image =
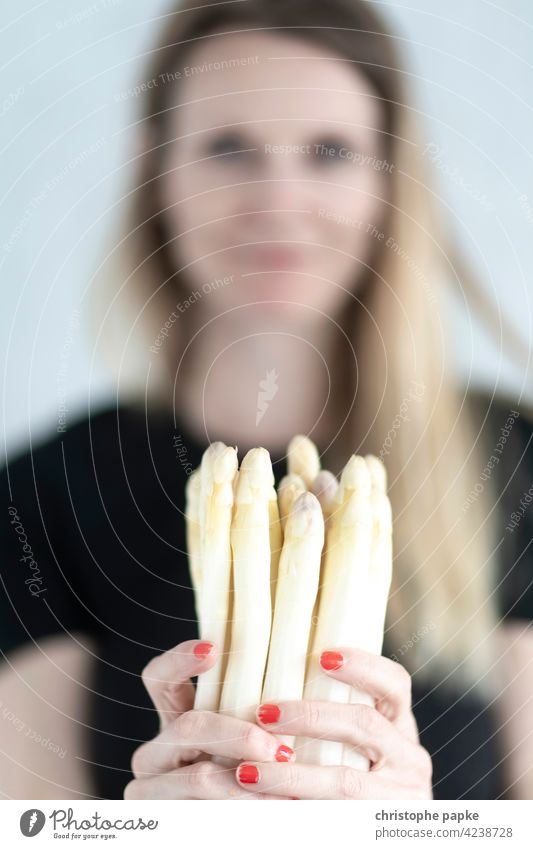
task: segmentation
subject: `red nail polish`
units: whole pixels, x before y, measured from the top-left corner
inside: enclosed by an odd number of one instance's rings
[[[290,797],[291,800],[300,800],[300,797]]]
[[[274,704],[263,704],[258,707],[257,711],[257,715],[260,721],[264,724],[276,723],[280,717],[280,708]]]
[[[214,644],[210,642],[199,642],[194,648],[193,652],[197,659],[203,660],[206,659],[212,650]]]
[[[323,651],[320,657],[320,664],[322,668],[328,671],[337,670],[343,665],[344,659],[343,655],[341,653],[333,651]]]
[[[280,745],[277,750],[275,756],[276,761],[281,762],[288,762],[294,759],[294,751],[291,747],[284,745]]]
[[[259,771],[256,766],[252,765],[244,764],[238,767],[237,771],[237,775],[238,779],[241,783],[250,784],[257,784],[259,780]]]

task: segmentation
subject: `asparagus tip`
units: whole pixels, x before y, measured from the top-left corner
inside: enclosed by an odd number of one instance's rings
[[[310,485],[320,470],[320,459],[317,448],[310,438],[302,434],[298,434],[291,439],[288,446],[287,453],[289,472],[297,474],[303,478],[306,485]]]
[[[307,491],[300,494],[294,502],[287,520],[285,535],[288,538],[293,537],[304,538],[312,534],[321,533],[323,537],[324,529],[324,520],[320,503],[316,496]]]
[[[239,478],[237,482],[236,495],[236,500],[248,501],[253,491],[260,490],[268,500],[270,494],[270,490],[274,485],[275,481],[270,456],[267,449],[260,447],[250,449],[243,459],[239,472]]]
[[[216,483],[220,483],[232,481],[238,467],[237,453],[233,447],[228,447],[224,446],[224,449],[214,458],[212,468],[213,479]]]
[[[369,470],[371,480],[372,488],[386,493],[387,487],[387,473],[386,468],[381,459],[374,455],[368,454],[364,456]]]
[[[363,457],[359,455],[353,454],[345,465],[341,475],[341,482],[337,493],[338,497],[337,499],[341,504],[347,494],[345,490],[356,490],[369,494],[371,490],[371,478],[369,469]]]

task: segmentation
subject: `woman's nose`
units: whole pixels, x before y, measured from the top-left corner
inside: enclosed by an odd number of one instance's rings
[[[303,174],[305,163],[300,162],[300,155],[264,154],[261,170],[257,175],[258,182],[256,198],[261,198],[263,208],[269,209],[288,209],[293,208],[295,204],[299,206],[312,189],[312,184]]]
[[[261,200],[261,206],[265,209],[288,209],[293,208],[294,204],[301,203],[305,194],[305,184],[300,180],[293,178],[264,177],[257,189],[256,198]]]

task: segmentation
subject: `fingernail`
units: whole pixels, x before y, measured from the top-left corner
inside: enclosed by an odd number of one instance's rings
[[[193,651],[196,658],[203,660],[208,657],[213,648],[214,643],[208,642],[199,642],[195,647]]]
[[[274,704],[263,704],[258,707],[257,711],[257,715],[260,721],[264,724],[276,723],[280,717],[280,708]]]
[[[280,745],[277,750],[275,756],[276,761],[281,762],[288,762],[294,759],[295,754],[293,749],[286,745]]]
[[[340,669],[344,662],[344,658],[341,653],[334,651],[323,651],[320,657],[320,664],[324,670],[330,671]]]
[[[300,797],[290,797],[291,800],[300,800]]]
[[[259,771],[256,766],[252,765],[244,764],[238,767],[237,772],[237,776],[238,780],[242,783],[249,784],[257,784],[259,780]]]

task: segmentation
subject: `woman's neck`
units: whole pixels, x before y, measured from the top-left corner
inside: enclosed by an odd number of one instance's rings
[[[228,444],[237,444],[243,448],[261,445],[272,451],[284,451],[289,440],[297,433],[307,433],[320,447],[332,436],[332,400],[330,394],[330,375],[333,368],[331,342],[323,332],[307,328],[292,329],[260,330],[244,333],[241,325],[236,334],[229,326],[226,333],[202,333],[201,345],[195,345],[190,357],[194,368],[184,361],[184,376],[180,379],[179,415],[189,429],[210,441],[221,440]]]

